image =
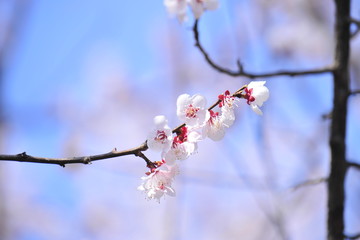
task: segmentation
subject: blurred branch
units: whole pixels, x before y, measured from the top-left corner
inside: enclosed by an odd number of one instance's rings
[[[116,148],[111,151],[107,153],[95,155],[87,156],[76,157],[66,158],[51,158],[37,157],[26,154],[26,152],[14,155],[0,155],[0,161],[10,161],[27,162],[38,163],[53,164],[57,164],[63,167],[67,164],[73,164],[78,163],[85,164],[89,164],[93,161],[101,160],[128,155],[134,155],[143,158],[147,163],[148,167],[153,167],[154,163],[147,159],[145,155],[141,152],[149,149],[146,142],[141,145],[135,148],[127,150],[121,151],[117,151]]]
[[[322,178],[307,180],[298,184],[291,188],[291,190],[295,191],[299,189],[300,188],[308,186],[311,186],[326,182],[328,181],[328,178],[326,177],[322,177]]]
[[[351,34],[351,38],[354,38],[360,31],[360,20],[354,19],[355,18],[350,18],[350,23],[355,24],[356,26],[356,30],[352,33]]]
[[[356,239],[360,238],[360,232],[359,234],[353,235],[352,236],[348,235],[344,235],[344,238],[350,240]]]
[[[222,67],[215,63],[211,58],[207,52],[202,45],[199,38],[198,24],[199,20],[196,20],[194,24],[193,29],[195,41],[195,45],[200,51],[205,58],[208,64],[216,70],[227,75],[235,77],[244,76],[252,79],[257,78],[273,77],[280,76],[297,76],[301,75],[320,74],[326,73],[333,72],[334,67],[327,67],[316,69],[300,71],[278,71],[267,73],[257,74],[253,74],[245,71],[239,59],[237,62],[238,70],[233,70]]]
[[[345,196],[345,177],[347,168],[346,151],[346,129],[349,86],[350,79],[349,72],[350,32],[350,0],[335,0],[335,36],[336,42],[334,64],[336,67],[333,72],[333,106],[330,136],[329,142],[331,155],[330,172],[327,187],[328,193],[327,234],[327,240],[343,240],[345,225],[344,218]]]
[[[358,163],[352,162],[348,162],[348,167],[353,167],[359,170],[360,170],[360,164]]]
[[[349,96],[353,95],[360,94],[360,90],[356,90],[349,92]]]

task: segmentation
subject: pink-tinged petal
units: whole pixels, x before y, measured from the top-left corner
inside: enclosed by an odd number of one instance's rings
[[[164,4],[167,9],[168,13],[171,15],[176,16],[179,20],[181,22],[185,21],[187,18],[187,13],[186,15],[187,8],[187,4],[186,0],[164,0]]]
[[[235,120],[235,114],[233,109],[225,106],[221,108],[221,112],[222,114],[221,116],[223,124],[227,127],[228,127],[232,126]]]
[[[142,183],[138,188],[138,190],[143,191],[148,199],[154,199],[160,202],[160,198],[165,194],[166,194],[170,196],[174,196],[175,192],[171,185],[174,178],[178,173],[179,171],[177,165],[172,166],[172,167],[165,165],[164,168],[166,169],[157,169],[148,175],[148,176],[140,178],[144,181]]]
[[[258,114],[262,116],[262,112],[259,107],[261,107],[265,101],[267,101],[269,97],[269,89],[265,86],[266,81],[253,81],[248,84],[246,90],[245,88],[246,93],[244,98],[247,99],[247,103],[251,106],[253,111]]]
[[[154,119],[155,128],[149,132],[147,139],[147,144],[150,149],[157,151],[161,151],[168,150],[171,146],[172,141],[173,137],[172,135],[172,131],[167,124],[167,119],[163,116],[156,116]]]
[[[205,0],[204,3],[206,9],[209,10],[214,10],[218,8],[219,7],[219,3],[218,0]]]
[[[189,5],[190,3],[190,6],[195,18],[198,19],[199,19],[201,15],[202,15],[204,11],[204,7],[202,3],[203,2],[201,2],[197,0],[190,0]]]
[[[185,122],[185,124],[192,127],[199,126],[204,124],[206,120],[206,100],[203,96],[199,95],[195,95],[191,97],[187,94],[183,94],[178,97],[177,102],[177,115],[181,121]]]

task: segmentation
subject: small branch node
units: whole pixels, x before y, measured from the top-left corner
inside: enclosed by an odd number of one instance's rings
[[[18,157],[23,158],[29,158],[29,155],[26,154],[26,152],[21,152],[23,153],[17,154]]]
[[[84,164],[91,164],[91,158],[92,157],[88,156],[84,158]]]

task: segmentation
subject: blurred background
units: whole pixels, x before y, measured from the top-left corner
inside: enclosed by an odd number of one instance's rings
[[[267,239],[318,240],[326,237],[326,184],[321,184],[294,189],[296,185],[307,180],[327,177],[329,170],[329,156],[328,139],[330,122],[322,117],[332,110],[332,76],[328,74],[302,77],[280,77],[265,79],[271,95],[263,110],[263,117],[257,116],[244,102],[240,102],[236,114],[238,119],[221,142],[213,142],[209,139],[200,143],[198,153],[180,164],[180,174],[174,184],[177,194],[175,198],[167,197],[159,202],[146,200],[144,195],[136,189],[146,169],[144,161],[133,156],[97,161],[90,165],[68,165],[64,168],[55,165],[9,162],[0,162],[0,239],[34,240],[159,239]],[[182,24],[168,15],[162,1],[69,0],[59,1],[33,0],[0,0],[0,145],[2,154],[15,154],[26,151],[30,155],[48,157],[67,157],[106,153],[115,147],[119,150],[135,147],[144,142],[155,115],[167,115],[171,128],[181,124],[176,116],[176,97],[183,93],[205,95],[210,105],[225,90],[234,91],[250,81],[245,78],[233,78],[220,74],[210,67],[195,47],[192,30],[193,18]],[[204,13],[201,18],[199,28],[201,41],[216,63],[222,66],[235,69],[239,58],[248,72],[261,73],[282,69],[295,70],[318,68],[332,63],[334,44],[333,36],[334,10],[333,0],[220,0],[219,10]],[[350,169],[346,183],[346,232],[350,234],[360,231],[360,173]],[[349,99],[349,112],[347,139],[347,155],[351,161],[360,161],[360,95]],[[353,89],[360,88],[360,35],[352,40],[351,72]],[[360,18],[360,1],[353,1],[352,17]],[[147,155],[153,160],[159,160],[159,154],[147,151]]]

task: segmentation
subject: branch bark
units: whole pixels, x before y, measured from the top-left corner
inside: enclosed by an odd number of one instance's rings
[[[346,132],[347,102],[349,90],[349,52],[350,30],[350,22],[348,21],[350,13],[350,0],[335,0],[336,10],[336,21],[335,30],[336,38],[335,61],[335,65],[336,67],[333,72],[334,87],[333,94],[333,110],[331,126],[330,141],[331,160],[330,173],[328,183],[328,215],[327,224],[328,240],[344,240],[344,207],[345,195],[344,184],[347,167],[346,156],[346,147],[345,142]]]
[[[122,151],[118,151],[115,149],[107,153],[95,155],[77,157],[65,158],[51,158],[37,157],[26,154],[26,152],[14,155],[0,155],[0,160],[7,161],[30,162],[34,163],[57,164],[63,167],[67,164],[73,164],[78,163],[85,164],[89,164],[93,161],[101,160],[106,159],[122,156],[129,155],[133,155],[138,156],[144,159],[147,163],[151,167],[152,162],[148,160],[142,152],[148,149],[146,142],[141,145],[135,148],[127,150]]]
[[[318,74],[329,73],[333,72],[334,67],[330,66],[317,69],[306,70],[296,71],[291,71],[281,70],[273,72],[257,74],[251,73],[245,71],[240,61],[237,61],[238,70],[233,70],[222,67],[214,62],[210,56],[204,48],[201,43],[199,34],[198,27],[199,20],[196,20],[193,27],[194,38],[195,40],[195,45],[200,51],[209,65],[216,70],[221,73],[234,77],[241,77],[239,76],[247,77],[251,79],[260,78],[272,77],[283,76],[288,76],[292,77],[302,75]]]

